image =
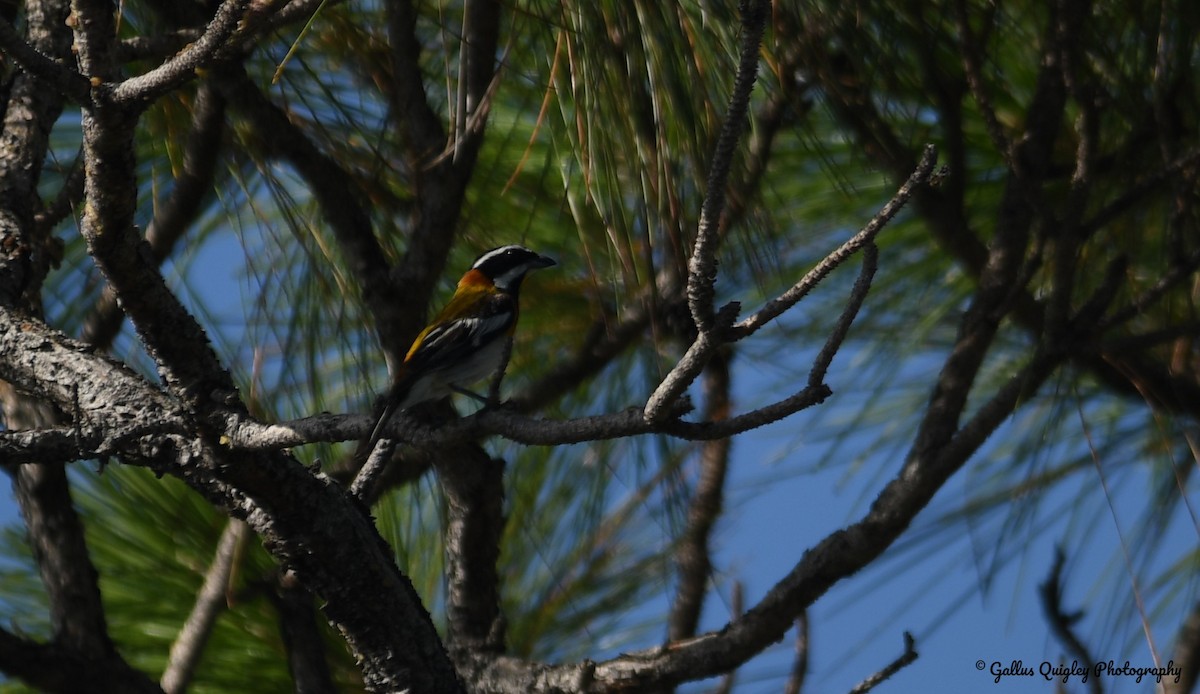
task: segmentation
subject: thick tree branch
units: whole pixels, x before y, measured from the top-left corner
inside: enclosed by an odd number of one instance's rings
[[[54,642],[84,657],[99,659],[115,656],[115,649],[109,638],[95,570],[91,562],[84,539],[82,526],[72,507],[65,468],[60,464],[44,465],[22,465],[13,470],[13,491],[20,508],[36,562],[50,602],[50,619],[54,632]]]
[[[447,506],[447,524],[445,534],[447,566],[447,639],[452,655],[458,658],[485,653],[498,654],[504,651],[504,624],[500,609],[500,578],[499,573],[500,541],[505,527],[503,475],[506,461],[492,458],[479,446],[460,446],[448,448],[435,465],[446,494]]]
[[[14,74],[4,106],[2,129],[0,133],[0,303],[40,309],[40,293],[42,282],[51,265],[49,230],[36,223],[35,214],[39,199],[38,184],[49,147],[49,135],[63,108],[64,97],[32,73]],[[70,34],[65,25],[68,9],[65,0],[40,0],[26,5],[26,29],[28,44],[20,42],[50,59],[66,63],[70,58]]]
[[[42,687],[59,691],[76,691],[91,688],[134,691],[157,691],[157,687],[144,675],[131,668],[118,653],[109,635],[95,568],[89,554],[80,519],[74,509],[63,464],[21,465],[7,459],[5,469],[12,477],[14,494],[24,519],[29,540],[48,599],[54,642],[43,646],[14,639],[0,650],[4,656],[0,669]],[[50,226],[34,213],[39,200],[37,186],[49,146],[49,136],[63,106],[63,91],[49,88],[40,75],[25,73],[15,76],[7,93],[0,144],[0,308],[7,314],[13,306],[39,316],[43,280],[57,259],[56,241],[50,237]],[[66,26],[68,3],[35,1],[25,4],[26,30],[30,43],[20,42],[18,49],[27,49],[61,67],[69,61],[70,33]],[[7,380],[0,389],[6,429],[47,426],[59,418],[47,401],[36,397],[36,389],[17,390],[27,381],[1,376]],[[80,407],[78,393],[72,392],[69,401],[74,408]],[[14,359],[29,355],[4,350],[4,357]],[[48,672],[39,672],[38,665],[51,665]],[[57,400],[61,410],[67,411],[63,400]],[[105,677],[93,686],[95,676]]]
[[[1062,354],[1038,356],[1007,383],[962,429],[949,444],[933,450],[916,442],[903,469],[884,489],[865,516],[845,529],[836,531],[808,550],[794,568],[743,616],[719,630],[658,649],[629,653],[605,662],[558,666],[529,665],[507,658],[495,658],[484,664],[484,670],[506,678],[512,687],[503,691],[552,691],[554,687],[575,687],[585,681],[597,691],[613,691],[632,686],[668,685],[695,678],[727,672],[783,636],[795,617],[836,583],[870,563],[894,541],[948,479],[968,460],[993,430],[1051,374],[1063,358]]]
[[[400,414],[388,426],[387,437],[419,447],[439,446],[498,435],[527,445],[557,445],[649,434],[666,434],[685,440],[705,441],[728,437],[772,423],[823,401],[831,394],[825,385],[808,387],[778,402],[719,421],[686,421],[673,418],[686,414],[687,403],[681,402],[670,418],[660,423],[647,423],[637,408],[607,414],[562,420],[529,416],[503,409],[485,410],[432,428]],[[276,424],[262,424],[237,409],[223,411],[222,437],[231,450],[250,451],[279,450],[312,443],[364,439],[376,422],[369,414],[324,414]],[[169,420],[130,423],[98,422],[99,428],[82,427],[77,438],[71,430],[59,429],[33,434],[26,432],[0,432],[0,453],[24,460],[35,459],[40,450],[49,455],[68,455],[67,461],[92,456],[107,452],[112,439],[152,433],[160,435],[174,430]],[[72,437],[78,445],[69,446]]]
[[[313,474],[289,456],[278,453],[234,452],[222,444],[212,425],[196,422],[187,404],[151,386],[144,379],[38,322],[0,307],[0,377],[79,414],[78,420],[104,423],[113,433],[124,428],[113,421],[179,427],[177,435],[128,436],[108,439],[114,453],[133,463],[179,477],[231,515],[243,519],[261,536],[268,550],[325,601],[325,610],[362,662],[365,682],[372,691],[460,691],[461,685],[428,615],[407,578],[398,571],[390,550],[377,533],[367,513],[327,476]]]
[[[135,230],[134,219],[137,190],[133,139],[136,122],[135,112],[116,103],[98,102],[83,108],[84,155],[86,164],[85,194],[87,199],[80,229],[94,259],[117,296],[168,386],[194,402],[228,401],[235,392],[231,377],[219,362],[202,328],[169,289]],[[111,7],[101,0],[74,0],[75,36],[81,68],[88,74],[104,80],[110,79],[115,27]]]

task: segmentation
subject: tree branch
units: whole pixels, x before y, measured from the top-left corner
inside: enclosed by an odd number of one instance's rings
[[[796,616],[814,602],[834,584],[867,565],[895,541],[921,509],[1007,416],[1044,382],[1062,358],[1062,354],[1036,357],[989,400],[952,441],[934,450],[916,442],[903,469],[884,488],[866,515],[849,527],[834,532],[806,551],[800,561],[745,615],[714,632],[656,649],[627,653],[605,662],[554,666],[526,664],[507,658],[494,659],[485,667],[509,679],[511,691],[548,692],[555,687],[577,687],[581,681],[601,692],[633,686],[665,685],[727,672],[783,636]]]
[[[668,637],[670,641],[678,641],[695,635],[712,570],[710,541],[714,526],[722,511],[724,490],[732,441],[729,437],[707,441],[699,450],[699,478],[688,508],[687,522],[675,551],[677,589],[668,617]],[[704,420],[721,421],[729,417],[731,410],[731,351],[727,346],[710,360],[704,372],[705,411]]]
[[[1181,671],[1180,682],[1167,684],[1165,689],[1168,694],[1186,694],[1195,690],[1197,682],[1200,681],[1200,602],[1196,602],[1188,613],[1179,629],[1172,658]]]
[[[833,359],[839,352],[853,322],[865,301],[878,266],[878,248],[872,241],[864,247],[862,268],[849,297],[838,320],[814,361],[808,380],[809,387],[818,387],[822,385]]]
[[[720,223],[725,205],[726,185],[737,144],[745,128],[751,93],[757,75],[763,34],[770,12],[771,0],[742,0],[740,7],[742,18],[742,34],[738,66],[727,112],[718,137],[708,175],[697,232],[688,266],[687,298],[693,321],[698,331],[703,335],[717,328],[713,303],[717,276],[717,264],[716,253],[720,238]]]
[[[168,288],[135,230],[134,219],[137,191],[133,138],[137,120],[134,112],[119,103],[97,102],[83,109],[84,158],[87,163],[85,185],[86,202],[80,230],[97,265],[113,289],[169,388],[197,404],[234,398],[235,389],[231,377],[221,365],[203,329]],[[109,76],[115,29],[110,5],[102,0],[74,0],[75,34],[81,68],[88,74],[104,79]]]
[[[405,297],[404,302],[382,303],[372,311],[389,366],[400,364],[412,340],[425,325],[425,313],[454,241],[465,194],[482,143],[487,121],[486,96],[496,77],[496,52],[498,43],[500,4],[494,0],[475,0],[466,4],[468,34],[463,37],[467,66],[460,66],[460,80],[466,80],[466,102],[473,125],[450,144],[438,116],[428,103],[420,60],[422,47],[416,34],[417,12],[411,0],[386,3],[395,88],[388,94],[392,112],[398,115],[408,151],[408,165],[414,179],[411,186],[418,191],[413,225],[408,231],[405,258],[391,271],[392,292]]]
[[[191,611],[170,649],[167,664],[159,683],[166,694],[181,694],[188,689],[217,619],[226,607],[227,589],[234,565],[237,547],[247,537],[247,526],[238,520],[230,520],[220,536],[213,558]]]
[[[77,104],[83,104],[89,101],[91,96],[91,85],[86,77],[71,69],[58,59],[47,55],[27,43],[9,22],[0,17],[0,51],[10,56],[25,70],[31,75],[53,87],[55,92],[68,97]]]
[[[202,204],[212,192],[217,162],[221,152],[220,143],[224,133],[225,113],[225,99],[207,82],[198,88],[192,107],[192,127],[184,147],[182,168],[166,203],[156,209],[156,213],[146,232],[146,239],[154,263],[157,267],[170,255],[175,245],[185,234],[200,212]],[[106,349],[116,335],[125,316],[110,285],[106,287],[100,298],[84,321],[81,338],[95,346]]]
[[[1066,558],[1060,546],[1056,549],[1054,562],[1049,575],[1039,590],[1043,610],[1053,633],[1072,656],[1082,663],[1089,664],[1096,662],[1087,648],[1074,632],[1072,626],[1082,618],[1082,612],[1067,613],[1062,603],[1064,583],[1062,573]],[[1099,677],[1092,677],[1089,682],[1089,690],[1094,694],[1103,694],[1103,687]]]
[[[57,644],[41,644],[0,629],[0,670],[21,680],[43,691],[67,694],[84,691],[100,694],[162,694],[162,690],[142,673],[133,669],[120,659],[94,659]]]
[[[49,148],[49,136],[63,108],[64,97],[32,73],[21,73],[13,76],[6,95],[0,139],[0,303],[40,310],[42,281],[52,266],[49,228],[37,223],[35,214],[39,199],[38,185]],[[70,61],[71,36],[65,24],[69,9],[65,0],[40,0],[26,5],[26,32],[29,43],[20,42],[50,60]]]
[[[300,694],[336,694],[337,690],[330,670],[324,641],[320,632],[316,617],[313,597],[291,574],[284,574],[270,594],[280,616],[280,630],[287,653],[289,669],[292,675],[294,691]]]
[[[790,674],[783,694],[800,694],[808,672],[809,656],[809,644],[810,638],[807,611],[803,611],[796,619],[796,625],[795,656]]]
[[[126,461],[177,476],[233,516],[244,519],[262,538],[267,549],[325,601],[325,613],[336,624],[360,660],[366,686],[373,691],[461,691],[462,687],[429,617],[410,582],[396,567],[391,551],[377,533],[366,511],[325,475],[312,473],[286,454],[233,451],[221,443],[213,422],[197,423],[190,407],[127,370],[42,324],[0,307],[0,377],[33,393],[80,412],[79,420],[102,422],[116,432],[124,421],[181,427],[180,434],[112,439],[113,451]]]
[[[850,690],[850,694],[865,694],[917,659],[918,655],[914,648],[915,644],[914,640],[910,633],[904,632],[905,651],[902,655],[878,672],[870,676]]]
[[[933,172],[937,159],[937,148],[932,145],[927,145],[916,167],[896,193],[863,228],[839,247],[828,255],[793,286],[735,325],[733,329],[736,339],[747,337],[791,308],[801,300],[826,277],[859,250],[870,243],[907,203],[918,187],[926,183]]]
[[[225,47],[244,15],[251,0],[224,0],[199,39],[189,44],[180,52],[156,68],[142,75],[124,80],[111,87],[104,95],[117,104],[146,105],[159,96],[177,87],[193,77],[196,70],[208,65],[221,49]]]
[[[897,193],[861,231],[828,256],[794,286],[742,322],[731,325],[738,307],[735,302],[725,306],[717,315],[713,330],[699,332],[694,341],[676,365],[662,380],[645,405],[644,415],[648,422],[658,422],[666,418],[666,408],[680,396],[703,367],[715,349],[722,344],[746,337],[793,306],[825,277],[861,247],[869,243],[906,202],[917,185],[924,183],[932,172],[936,157],[936,148],[929,144],[916,169]],[[822,375],[833,355],[826,352],[831,344],[841,344],[839,339],[827,344],[813,371],[814,375]],[[831,338],[844,335],[849,323],[842,321]],[[870,277],[866,276],[867,285],[855,289],[859,302],[865,295],[865,286],[869,286]],[[851,300],[853,310],[848,314],[851,320],[858,309]]]
[[[479,446],[459,446],[448,449],[435,464],[447,499],[447,524],[445,534],[447,566],[447,638],[452,655],[462,659],[465,655],[498,654],[504,651],[504,622],[500,610],[500,577],[499,573],[500,541],[505,528],[503,475],[506,461],[492,458]]]

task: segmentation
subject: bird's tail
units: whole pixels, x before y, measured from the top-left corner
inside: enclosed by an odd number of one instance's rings
[[[359,446],[355,457],[360,461],[364,462],[382,438],[387,426],[393,417],[404,405],[408,395],[409,387],[408,379],[403,377],[398,380],[384,397],[381,402],[375,424],[369,437]]]

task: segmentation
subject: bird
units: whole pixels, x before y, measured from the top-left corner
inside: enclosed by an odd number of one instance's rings
[[[522,282],[529,272],[557,265],[554,260],[519,245],[505,245],[486,251],[475,260],[458,282],[454,294],[446,305],[415,338],[393,379],[393,384],[385,398],[381,413],[363,450],[369,454],[381,438],[386,427],[395,413],[425,402],[440,399],[456,392],[487,401],[466,388],[486,378],[504,366],[508,341],[515,329],[519,312],[519,293]]]

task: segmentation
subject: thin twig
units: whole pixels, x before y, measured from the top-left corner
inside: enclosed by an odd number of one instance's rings
[[[136,103],[147,103],[194,77],[196,70],[209,64],[233,34],[244,15],[250,0],[225,0],[217,9],[212,19],[199,39],[187,45],[183,50],[154,69],[142,75],[124,80],[111,88],[107,96],[115,103],[127,104]]]
[[[359,470],[349,488],[349,493],[369,506],[375,497],[375,489],[377,480],[381,477],[392,455],[396,441],[386,438],[381,438],[376,443],[363,465]]]
[[[732,441],[728,438],[709,440],[699,450],[699,477],[688,508],[687,522],[675,553],[677,587],[668,618],[668,639],[675,641],[694,636],[712,573],[712,561],[710,547],[712,531],[721,514]],[[705,420],[721,421],[729,417],[731,409],[731,351],[727,347],[710,361],[704,372]]]
[[[796,619],[796,625],[795,656],[790,674],[784,690],[784,694],[800,694],[808,672],[809,656],[809,624],[807,616],[807,611],[803,611]]]
[[[865,301],[878,266],[878,247],[871,241],[864,246],[862,268],[844,308],[834,328],[819,352],[810,371],[808,383],[810,387],[817,387],[823,384],[830,364],[839,351],[848,333],[849,329]]]
[[[1061,547],[1055,550],[1055,558],[1049,575],[1039,588],[1042,606],[1053,633],[1075,659],[1086,667],[1095,662],[1089,650],[1072,628],[1084,616],[1081,611],[1067,613],[1062,603],[1064,583],[1062,575],[1066,557]],[[1091,677],[1088,682],[1091,694],[1103,694],[1103,686],[1099,677]]]
[[[879,671],[868,677],[850,690],[850,694],[864,694],[891,677],[899,671],[913,662],[918,658],[918,653],[914,650],[915,643],[911,634],[907,631],[903,634],[905,647],[903,654]]]
[[[191,611],[170,649],[167,664],[160,681],[165,694],[180,694],[188,689],[208,642],[217,618],[227,606],[226,596],[228,583],[233,571],[238,544],[247,536],[248,527],[240,521],[230,519],[220,537],[210,565]]]
[[[701,334],[714,330],[714,309],[713,302],[717,272],[716,252],[720,238],[719,224],[725,204],[726,184],[732,165],[735,149],[745,127],[751,92],[757,76],[761,43],[767,19],[770,14],[770,0],[743,0],[740,8],[742,15],[742,36],[738,66],[727,112],[719,134],[708,174],[697,233],[688,267],[687,295],[693,321]]]
[[[896,193],[860,231],[828,255],[793,286],[733,327],[734,334],[737,339],[750,335],[789,309],[802,299],[829,274],[875,237],[903,207],[912,196],[918,186],[926,182],[933,171],[938,152],[934,145],[927,145],[915,169]]]

